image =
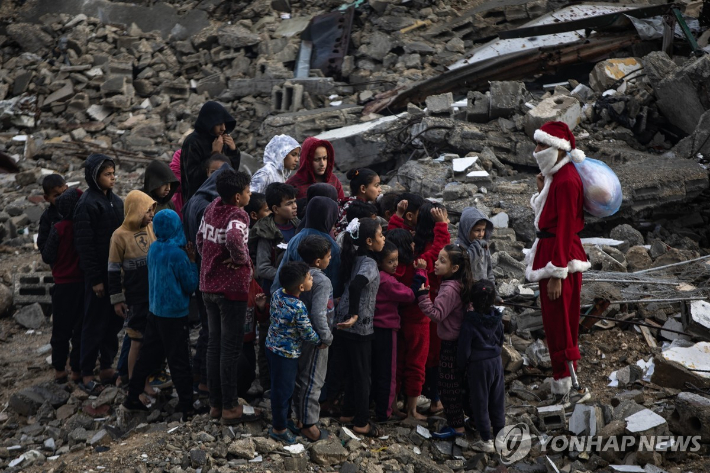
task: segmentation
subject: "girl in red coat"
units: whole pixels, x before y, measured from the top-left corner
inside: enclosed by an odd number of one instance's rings
[[[285,182],[297,188],[297,199],[307,198],[307,189],[313,184],[318,183],[326,183],[332,185],[336,190],[338,195],[338,199],[341,200],[345,198],[342,186],[338,178],[333,173],[335,165],[335,155],[333,147],[330,142],[312,137],[308,137],[303,143],[301,149],[301,159],[298,171]]]
[[[416,303],[400,305],[401,323],[398,346],[397,365],[397,386],[402,388],[407,399],[406,415],[422,420],[426,418],[416,412],[418,398],[421,394],[424,383],[427,360],[430,350],[430,321],[421,311]],[[448,216],[446,210],[439,204],[427,202],[419,208],[413,252],[406,245],[399,242],[406,240],[403,234],[394,236],[393,241],[399,247],[400,263],[395,274],[396,278],[404,284],[411,287],[415,271],[411,261],[421,259],[426,262],[426,269],[432,297],[437,295],[441,280],[434,273],[434,263],[443,247],[450,243],[450,236],[448,230]],[[391,228],[397,216],[401,222],[403,217],[400,213],[401,208],[407,209],[406,204],[397,208],[398,215],[391,217],[389,224]],[[436,366],[438,366],[438,343],[436,349]]]
[[[531,204],[535,212],[535,222],[537,237],[527,258],[526,278],[532,282],[539,282],[542,315],[553,372],[552,394],[556,403],[569,404],[572,385],[578,392],[572,401],[583,402],[589,398],[588,392],[580,388],[576,378],[576,361],[581,358],[578,346],[578,335],[582,273],[590,268],[578,234],[584,228],[583,205],[583,184],[572,162],[582,162],[585,158],[583,151],[575,149],[575,138],[564,122],[548,122],[535,132],[534,137],[537,144],[534,155],[542,173],[537,176],[538,193],[532,197]]]

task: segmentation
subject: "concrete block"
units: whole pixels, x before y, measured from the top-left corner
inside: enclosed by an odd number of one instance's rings
[[[272,94],[272,110],[279,112],[297,112],[303,108],[304,87],[300,84],[294,84],[290,82],[285,82],[282,87],[274,87]]]
[[[260,36],[239,25],[226,25],[221,28],[218,33],[218,41],[223,46],[233,48],[241,48],[258,44],[260,40]]]
[[[576,435],[589,436],[595,436],[598,431],[603,427],[603,417],[601,409],[595,406],[591,406],[582,404],[576,404],[569,422],[569,430]]]
[[[702,443],[710,443],[710,400],[704,397],[694,393],[682,392],[674,399],[675,409],[670,419],[670,428],[673,433],[686,436],[701,436]]]
[[[542,101],[525,115],[524,124],[526,134],[531,138],[533,137],[535,130],[539,129],[543,124],[549,121],[561,121],[567,124],[572,131],[581,121],[582,110],[578,100],[572,97],[566,96],[553,96]]]
[[[198,94],[202,94],[206,92],[210,98],[214,98],[220,95],[222,91],[226,90],[226,85],[223,78],[220,74],[213,74],[198,81],[196,89]]]
[[[603,61],[596,64],[589,77],[590,86],[597,92],[603,92],[611,88],[616,84],[618,87],[617,81],[632,79],[639,74],[643,67],[643,65],[639,59],[633,58],[616,58]]]
[[[476,91],[468,92],[467,121],[477,123],[487,123],[490,119],[490,95]]]
[[[595,99],[595,94],[593,90],[589,87],[583,84],[579,84],[571,91],[571,95],[579,100],[580,102],[585,103]]]
[[[524,361],[522,355],[513,347],[505,343],[502,347],[502,353],[501,351],[503,365],[505,371],[513,373],[518,371],[523,365]]]
[[[454,201],[462,199],[467,199],[472,197],[478,190],[477,186],[473,184],[466,184],[458,182],[448,182],[444,188],[443,193],[443,197],[444,201]]]
[[[540,429],[549,431],[552,430],[564,429],[566,427],[565,410],[562,405],[551,405],[553,406],[538,407],[537,412]]]
[[[163,92],[173,99],[187,99],[190,94],[190,86],[188,82],[183,79],[177,79],[172,81],[168,81],[164,83],[162,88]]]
[[[494,119],[502,117],[507,118],[513,115],[524,104],[525,100],[526,90],[525,86],[522,82],[512,81],[492,81],[490,84],[490,118]]]
[[[450,114],[452,111],[453,102],[454,102],[452,93],[443,94],[430,96],[426,98],[426,105],[428,110],[430,114]]]
[[[30,304],[35,302],[39,303],[50,304],[51,300],[50,290],[54,282],[51,272],[37,272],[25,274],[17,273],[13,277],[14,293],[14,303],[18,305]]]
[[[446,164],[434,162],[430,159],[417,160],[419,161],[412,160],[407,162],[398,170],[397,177],[400,182],[412,192],[428,197],[432,197],[442,193],[450,178],[452,172],[450,167]]]

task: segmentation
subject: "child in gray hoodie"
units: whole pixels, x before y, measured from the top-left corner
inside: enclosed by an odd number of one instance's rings
[[[475,281],[484,280],[494,281],[495,279],[493,272],[489,243],[493,230],[493,223],[480,211],[476,208],[472,207],[468,207],[463,210],[459,223],[456,244],[460,245],[468,250],[472,273]]]

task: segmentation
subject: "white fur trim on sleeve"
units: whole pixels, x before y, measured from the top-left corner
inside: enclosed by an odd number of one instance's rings
[[[571,143],[568,141],[551,135],[545,132],[539,129],[534,132],[534,141],[545,144],[549,146],[569,152],[571,149]]]
[[[569,153],[573,162],[577,163],[581,163],[586,158],[585,153],[581,150],[576,148]]]

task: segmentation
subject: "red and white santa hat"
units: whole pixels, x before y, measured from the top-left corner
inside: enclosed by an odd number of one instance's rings
[[[546,123],[539,129],[535,131],[534,136],[535,141],[552,147],[566,151],[570,154],[572,161],[576,163],[581,163],[585,158],[584,152],[576,148],[574,136],[566,123],[558,121],[551,121]]]

